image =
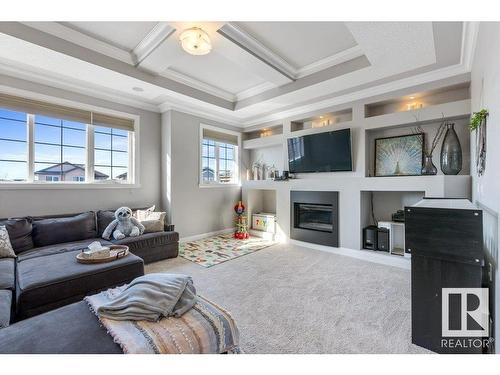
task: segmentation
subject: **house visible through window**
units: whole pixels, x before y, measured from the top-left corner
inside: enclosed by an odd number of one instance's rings
[[[134,120],[116,117],[37,101],[0,94],[0,182],[69,182],[78,183],[111,180],[122,182],[133,182],[133,158]],[[18,112],[17,109],[26,109]]]
[[[86,135],[87,125],[82,123],[73,122],[34,114],[34,167],[35,165],[34,176],[35,180],[55,182],[60,181],[79,181],[81,180],[74,180],[73,177],[82,177],[81,182],[85,180],[86,149]]]
[[[96,126],[94,130],[94,159],[96,178],[101,179],[127,180],[128,176],[129,154],[129,135],[127,131],[118,129]],[[100,176],[96,177],[98,173]]]
[[[234,184],[239,181],[238,160],[238,151],[239,135],[236,133],[202,125],[201,154],[201,174],[200,176],[201,184]]]

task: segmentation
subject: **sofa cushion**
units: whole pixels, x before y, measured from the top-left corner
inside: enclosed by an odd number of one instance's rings
[[[105,240],[101,238],[92,238],[88,239],[65,243],[56,244],[35,248],[31,250],[18,255],[18,260],[21,261],[28,259],[59,253],[62,253],[70,251],[80,250],[87,248],[89,244],[95,241],[99,241],[103,245],[108,245],[113,244],[109,241]]]
[[[123,353],[120,347],[99,323],[99,321],[86,302],[81,301],[36,317],[18,322],[5,329],[0,329],[0,353],[25,354],[117,354]]]
[[[125,245],[129,246],[129,249],[133,254],[136,249],[146,249],[150,247],[155,247],[172,243],[178,242],[179,236],[177,232],[156,232],[154,233],[149,233],[134,237],[127,237],[123,239],[119,240],[112,240],[112,242],[116,244]]]
[[[11,317],[12,291],[8,290],[0,290],[0,329],[9,326],[10,321]]]
[[[156,233],[150,233],[135,237],[127,237],[121,240],[113,240],[114,243],[119,244],[127,245],[132,253],[142,258],[146,264],[169,258],[173,258],[178,256],[178,241],[179,235],[175,232],[158,232]]]
[[[15,285],[15,260],[12,258],[4,258],[0,260],[0,289],[14,289]]]
[[[32,225],[31,220],[26,218],[20,219],[14,219],[0,220],[0,226],[5,226],[9,234],[9,238],[12,246],[16,254],[18,254],[22,252],[33,248],[34,246],[32,236]]]
[[[95,212],[86,212],[70,217],[63,217],[47,218],[33,221],[33,240],[36,247],[40,247],[55,244],[77,241],[97,237],[95,216]]]
[[[37,257],[26,257],[18,260],[16,271],[16,318],[26,318],[79,300],[86,295],[108,288],[124,284],[139,276],[144,274],[143,260],[132,254],[125,257],[108,263],[90,264],[81,264],[76,261],[76,255],[80,250],[58,252]]]
[[[115,211],[109,210],[101,210],[97,212],[97,229],[98,233],[97,235],[98,237],[102,237],[102,235],[107,226],[115,219],[114,214]]]

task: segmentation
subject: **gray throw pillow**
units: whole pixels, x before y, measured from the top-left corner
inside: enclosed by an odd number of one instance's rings
[[[16,258],[16,256],[11,244],[8,232],[6,228],[6,226],[0,226],[0,258]]]

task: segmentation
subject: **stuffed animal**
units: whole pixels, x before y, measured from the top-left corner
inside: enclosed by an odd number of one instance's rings
[[[102,237],[107,240],[109,240],[112,234],[114,239],[119,240],[124,238],[128,236],[133,237],[141,235],[144,231],[145,228],[136,218],[132,217],[132,210],[127,207],[121,207],[116,210],[114,214],[115,218],[106,228],[103,233]]]

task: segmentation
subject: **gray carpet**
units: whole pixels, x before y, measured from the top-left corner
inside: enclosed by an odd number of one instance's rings
[[[229,310],[235,319],[240,331],[242,349],[247,353],[426,353],[427,351],[411,343],[410,300],[410,271],[291,245],[276,245],[266,249],[208,268],[203,267],[181,258],[162,261],[146,266],[146,272],[162,272],[185,273],[192,276],[199,293]]]

